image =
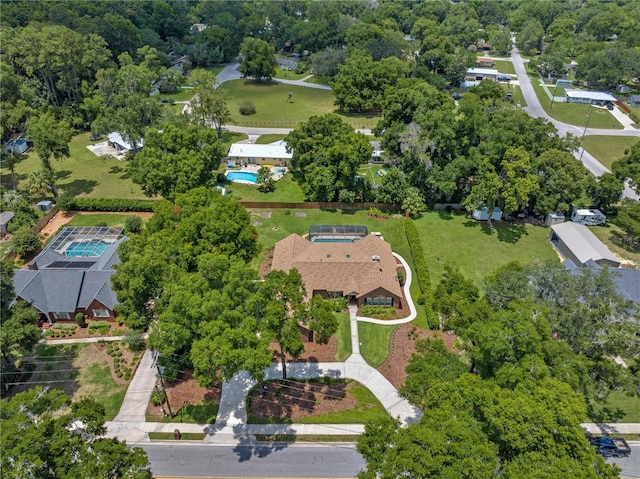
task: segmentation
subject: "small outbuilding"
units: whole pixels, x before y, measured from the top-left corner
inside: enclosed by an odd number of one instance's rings
[[[11,153],[20,154],[25,153],[29,148],[29,146],[26,139],[19,139],[17,140],[12,140],[6,143],[4,148],[4,152],[8,154]]]
[[[628,99],[628,104],[632,106],[639,107],[640,107],[640,95],[631,95]]]
[[[605,266],[617,268],[620,266],[620,260],[589,230],[586,226],[572,222],[566,222],[551,226],[550,241],[562,256],[566,259],[570,259],[577,267],[585,267],[590,260],[601,266]]]
[[[54,205],[53,201],[48,200],[44,200],[37,203],[38,208],[42,211],[48,211],[52,209]]]
[[[555,212],[547,214],[545,222],[545,226],[551,226],[557,224],[563,223],[565,220],[565,215],[561,212]]]
[[[7,228],[9,223],[11,222],[15,215],[14,212],[10,211],[5,211],[1,213],[0,214],[0,234],[3,236],[7,234],[8,232]]]
[[[479,221],[486,221],[490,219],[493,221],[501,221],[503,213],[499,207],[495,207],[490,215],[488,211],[487,212],[487,207],[480,207],[482,208],[475,209],[472,214],[473,218]]]
[[[108,134],[108,145],[113,148],[123,153],[131,151],[137,151],[141,149],[143,145],[143,140],[141,140],[139,145],[133,145],[123,138],[120,132],[113,132]]]

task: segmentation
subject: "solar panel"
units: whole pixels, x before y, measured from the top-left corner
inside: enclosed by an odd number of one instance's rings
[[[55,268],[76,269],[88,269],[96,263],[92,261],[54,261],[46,267],[49,268]]]

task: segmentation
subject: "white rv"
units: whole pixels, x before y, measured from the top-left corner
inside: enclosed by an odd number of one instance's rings
[[[586,209],[576,209],[571,213],[570,221],[589,226],[602,225],[606,224],[606,216],[602,212],[598,210]]]

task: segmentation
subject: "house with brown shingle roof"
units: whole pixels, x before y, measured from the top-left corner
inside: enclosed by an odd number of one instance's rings
[[[390,245],[377,235],[368,235],[354,242],[311,242],[297,234],[293,234],[275,244],[272,262],[272,269],[287,272],[296,268],[304,280],[307,300],[318,294],[324,298],[345,297],[351,301],[357,302],[358,306],[366,305],[402,307],[402,291],[397,275],[398,267]]]

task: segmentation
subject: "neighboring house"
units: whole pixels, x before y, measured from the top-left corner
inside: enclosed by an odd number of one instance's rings
[[[332,242],[310,241],[297,234],[293,234],[276,243],[273,255],[272,270],[279,270],[287,272],[296,268],[301,275],[305,285],[307,300],[318,294],[324,298],[344,297],[360,306],[366,305],[402,307],[402,290],[398,278],[398,267],[390,245],[378,236],[370,234],[354,242]]]
[[[17,300],[23,300],[33,305],[41,313],[41,320],[50,323],[61,320],[74,320],[77,313],[84,313],[88,319],[115,320],[114,308],[117,303],[116,295],[111,286],[111,276],[115,273],[114,266],[120,262],[117,252],[118,245],[126,239],[121,228],[105,227],[65,227],[25,269],[15,270],[13,284]]]
[[[14,212],[10,211],[5,211],[1,213],[0,214],[0,234],[3,236],[7,234],[8,232],[7,227],[8,229],[8,224],[11,222],[15,215]]]
[[[495,61],[491,58],[477,58],[475,62],[475,67],[478,68],[491,68],[495,65]]]
[[[630,91],[630,89],[628,85],[623,84],[619,84],[616,89],[617,92],[623,94],[628,94]]]
[[[608,93],[584,90],[566,89],[564,95],[567,102],[572,103],[578,103],[598,105],[603,106],[609,103],[614,103],[618,100]]]
[[[556,88],[571,88],[572,84],[572,80],[566,79],[557,79],[555,85]]]
[[[288,166],[293,154],[292,152],[288,152],[286,142],[282,141],[278,141],[267,145],[257,144],[236,143],[231,145],[227,157],[227,164],[232,165],[254,164],[261,165],[265,164],[275,166]]]
[[[467,70],[465,79],[472,81],[480,81],[485,79],[492,80],[496,80],[499,73],[497,69],[481,68],[471,68]]]
[[[640,269],[618,268],[616,269],[610,269],[611,277],[615,285],[616,290],[625,300],[629,300],[640,305]],[[570,270],[573,275],[579,275],[586,268],[597,270],[603,268],[599,264],[591,260],[586,263],[583,268],[578,268],[572,260],[566,259],[563,263],[566,269]]]
[[[632,106],[639,107],[640,107],[640,95],[631,95],[628,99],[628,104]]]
[[[137,151],[141,149],[143,145],[144,141],[140,139],[140,144],[135,147],[127,141],[121,136],[120,132],[113,132],[108,134],[108,145],[113,148],[119,151],[124,153],[132,151]]]
[[[600,266],[606,266],[616,268],[620,267],[620,260],[584,225],[572,222],[566,222],[557,224],[551,226],[550,240],[558,251],[565,259],[570,259],[577,267],[584,267],[590,261],[594,262]]]

